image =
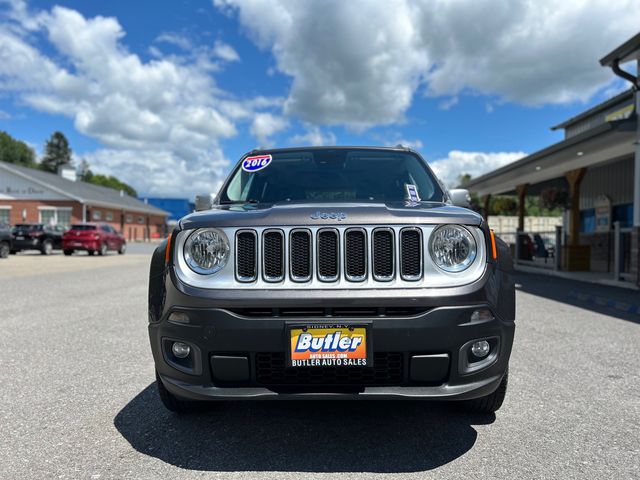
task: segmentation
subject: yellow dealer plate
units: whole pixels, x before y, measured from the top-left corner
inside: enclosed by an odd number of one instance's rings
[[[372,366],[368,356],[367,331],[367,326],[341,325],[308,325],[291,327],[289,331],[290,349],[289,365],[295,367],[349,367],[353,366],[364,367]]]

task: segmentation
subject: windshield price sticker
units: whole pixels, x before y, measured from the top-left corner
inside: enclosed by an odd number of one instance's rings
[[[344,326],[328,326],[292,328],[290,333],[291,355],[291,366],[296,367],[329,366],[369,366],[367,355],[366,327],[352,327]]]
[[[267,155],[251,156],[244,159],[242,163],[242,170],[250,173],[258,171],[263,169],[267,167],[272,161],[272,156],[269,154]]]
[[[412,202],[420,202],[420,198],[418,194],[416,186],[412,184],[405,184],[406,194],[406,200],[408,200]]]

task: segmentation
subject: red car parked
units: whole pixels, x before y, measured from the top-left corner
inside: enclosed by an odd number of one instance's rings
[[[126,250],[126,240],[110,224],[100,224],[86,223],[73,225],[63,236],[62,241],[64,254],[69,255],[78,250],[86,250],[91,256],[96,252],[100,255],[106,255],[109,250],[115,250],[120,254],[124,254]]]

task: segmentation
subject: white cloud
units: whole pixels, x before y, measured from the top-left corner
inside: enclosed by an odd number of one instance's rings
[[[190,40],[186,37],[182,35],[172,32],[165,32],[160,35],[156,38],[156,42],[165,43],[178,47],[184,50],[190,50],[193,46]]]
[[[474,178],[490,171],[508,164],[526,156],[525,152],[470,152],[454,150],[449,152],[447,157],[428,162],[430,166],[441,181],[449,188],[454,188],[458,183],[459,176],[465,174],[469,174]]]
[[[163,34],[157,41],[195,50],[183,56],[164,56],[156,48],[157,58],[146,62],[123,45],[125,33],[117,19],[109,17],[86,18],[75,10],[56,6],[50,11],[28,12],[23,2],[17,2],[10,19],[0,24],[0,90],[17,94],[22,102],[40,111],[70,117],[78,131],[99,141],[104,147],[86,156],[95,171],[116,175],[144,194],[194,196],[194,188],[207,190],[219,183],[229,164],[220,147],[220,142],[237,134],[237,121],[247,121],[261,110],[277,108],[282,105],[282,99],[257,98],[238,101],[218,88],[211,73],[217,68],[211,60],[213,48],[201,49],[186,38],[173,34]],[[215,47],[226,62],[233,59],[233,49],[219,42]],[[45,55],[38,46],[44,42],[54,51],[54,55]],[[228,113],[234,109],[243,113],[235,116]],[[269,134],[263,125],[262,133]]]
[[[213,51],[216,56],[228,62],[235,62],[240,60],[240,57],[236,50],[230,45],[219,40],[217,40],[214,45]]]
[[[336,137],[334,133],[330,131],[324,131],[318,127],[309,125],[306,129],[305,133],[295,135],[289,139],[290,144],[297,146],[305,145],[314,146],[331,146],[336,145]]]
[[[256,113],[254,116],[250,131],[253,136],[257,139],[261,147],[268,147],[272,145],[270,138],[273,135],[284,130],[289,126],[289,122],[282,117],[274,115],[270,113]]]
[[[296,0],[212,0],[216,6],[230,15],[236,15],[252,40],[261,48],[272,52],[279,71],[292,77],[292,85],[285,106],[286,112],[314,124],[344,124],[357,127],[401,122],[417,90],[421,89],[428,95],[454,97],[462,93],[485,94],[528,105],[561,104],[586,100],[612,82],[613,74],[598,65],[598,58],[637,32],[640,21],[640,3],[636,0],[569,0],[562,2],[555,0],[515,0],[511,1],[485,0],[436,1],[432,0],[374,2],[366,0],[303,2]]]
[[[221,170],[226,169],[228,163],[219,149],[202,157],[199,162],[178,161],[171,153],[161,149],[156,151],[150,150],[135,151],[131,150],[107,149],[100,149],[94,152],[80,156],[90,162],[92,171],[108,175],[113,175],[132,184],[140,194],[147,196],[170,196],[183,195],[192,199],[196,194],[217,192],[222,183],[223,179],[219,174]]]

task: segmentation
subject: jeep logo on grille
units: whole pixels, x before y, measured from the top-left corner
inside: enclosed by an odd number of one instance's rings
[[[321,220],[319,219],[325,220],[329,219],[341,221],[346,219],[347,217],[346,213],[342,212],[322,212],[318,211],[312,214],[310,218],[314,220]]]

